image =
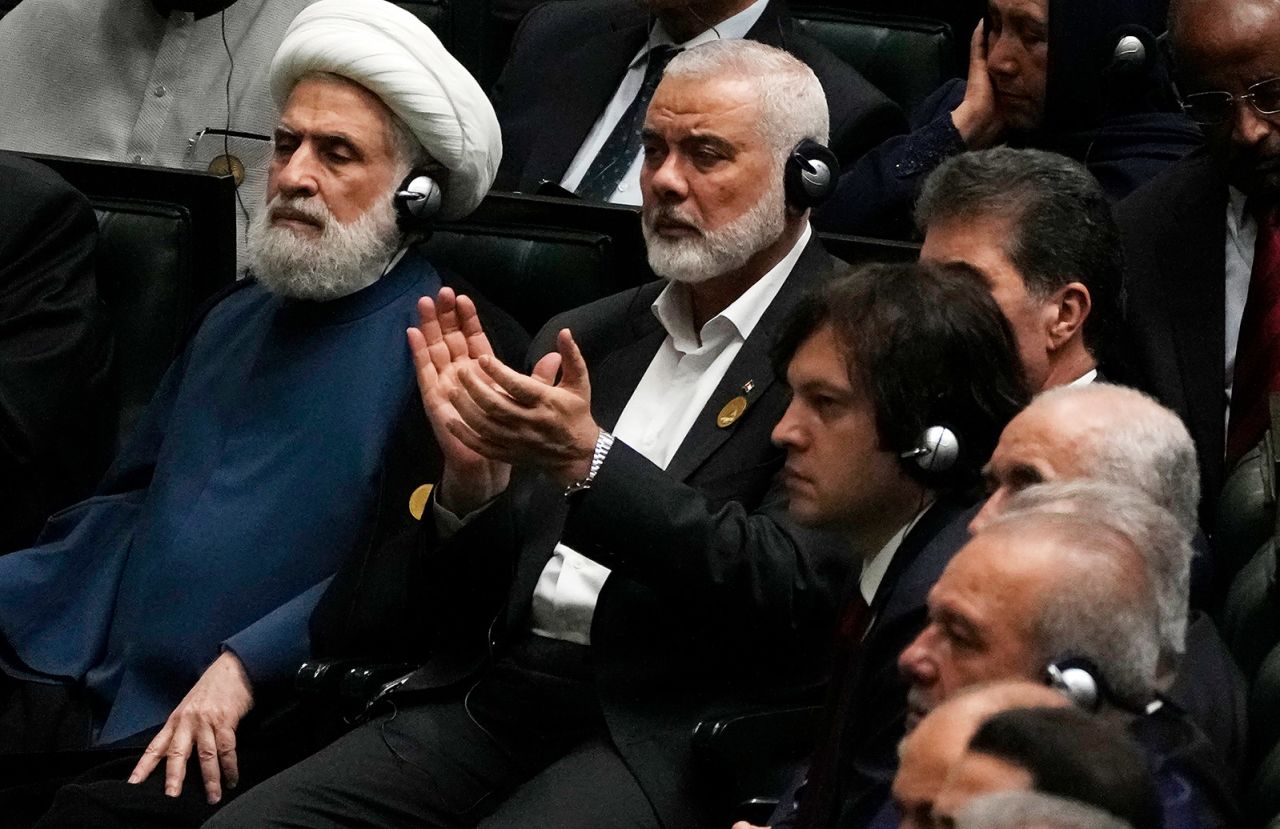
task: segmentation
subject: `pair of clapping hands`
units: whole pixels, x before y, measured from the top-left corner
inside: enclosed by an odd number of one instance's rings
[[[584,479],[588,474],[600,430],[590,412],[590,377],[583,357],[568,328],[558,332],[556,350],[541,357],[528,377],[503,364],[494,354],[481,325],[473,301],[444,287],[435,301],[425,297],[419,300],[420,325],[407,331],[424,408],[445,460],[437,498],[441,505],[460,516],[482,505],[506,489],[513,464],[540,467],[563,487]]]

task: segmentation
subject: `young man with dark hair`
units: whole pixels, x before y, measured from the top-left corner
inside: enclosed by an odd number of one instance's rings
[[[982,467],[999,438],[996,432],[1026,403],[1027,393],[1009,328],[980,275],[967,267],[923,264],[869,266],[833,280],[802,304],[783,331],[776,357],[793,391],[792,403],[774,431],[774,441],[787,449],[786,481],[790,514],[804,524],[829,528],[848,538],[861,563],[857,579],[847,591],[823,735],[798,803],[799,815],[778,815],[814,827],[868,817],[883,798],[896,765],[896,745],[904,730],[907,690],[895,667],[898,652],[925,626],[924,593],[965,539],[965,511],[974,501]]]

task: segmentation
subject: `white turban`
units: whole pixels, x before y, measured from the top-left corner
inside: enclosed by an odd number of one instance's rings
[[[502,155],[500,128],[492,105],[469,71],[448,53],[434,33],[413,14],[384,0],[320,0],[299,13],[288,28],[270,68],[270,88],[278,107],[282,108],[298,79],[307,72],[328,72],[348,78],[373,92],[405,123],[429,154],[451,172],[443,195],[442,218],[461,218],[473,210],[490,188]]]

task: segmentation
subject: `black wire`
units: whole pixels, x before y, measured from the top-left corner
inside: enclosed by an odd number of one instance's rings
[[[234,169],[231,163],[231,156],[229,150],[229,135],[231,128],[231,95],[232,77],[234,70],[234,58],[228,42],[226,26],[226,11],[225,6],[220,12],[220,27],[222,44],[229,61],[229,65],[225,87],[226,123],[226,128],[223,134],[224,162],[234,181]],[[251,220],[240,189],[240,182],[236,182],[235,191],[237,203],[245,220],[244,237],[244,242],[247,246],[248,225]],[[241,179],[247,178],[247,169]]]

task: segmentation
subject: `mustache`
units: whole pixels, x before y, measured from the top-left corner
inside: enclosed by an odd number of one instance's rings
[[[644,219],[647,226],[652,229],[658,224],[677,224],[695,230],[700,234],[704,233],[703,229],[697,222],[678,207],[670,204],[660,204],[644,211]]]
[[[285,219],[307,222],[321,228],[326,227],[332,218],[330,210],[321,198],[317,196],[301,197],[284,197],[277,195],[268,205],[269,215],[272,220]]]

